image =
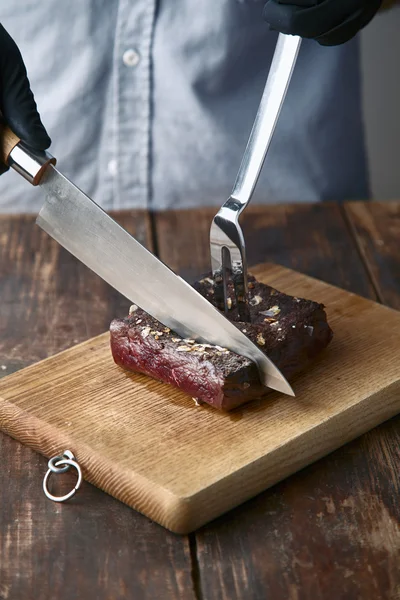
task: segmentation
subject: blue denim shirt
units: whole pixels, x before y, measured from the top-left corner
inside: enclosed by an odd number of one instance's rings
[[[106,210],[137,207],[157,210],[222,204],[230,193],[265,84],[277,37],[261,19],[263,0],[70,0],[64,3],[52,0],[20,0],[0,4],[0,20],[20,47],[42,119],[53,141],[50,151],[58,160],[58,168]],[[357,39],[340,47],[324,48],[311,41],[304,40],[280,118],[252,202],[269,203],[354,199],[368,197],[368,189],[360,91],[359,52]],[[0,212],[39,211],[42,201],[42,195],[14,172],[0,176]]]

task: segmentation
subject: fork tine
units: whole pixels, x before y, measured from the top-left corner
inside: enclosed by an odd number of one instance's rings
[[[223,256],[222,252],[224,247],[225,237],[221,229],[216,223],[214,218],[211,225],[210,232],[210,242],[211,260],[212,272],[214,280],[214,297],[216,305],[220,310],[224,310],[226,305],[226,293],[224,279],[226,276],[224,273]]]
[[[232,279],[234,287],[237,306],[238,307],[239,317],[241,321],[250,321],[250,312],[248,302],[248,290],[247,279],[244,275],[243,269],[238,268],[233,270],[232,275]]]
[[[237,218],[230,222],[230,229],[229,233],[230,243],[229,249],[231,266],[231,275],[235,293],[236,302],[240,320],[245,321],[250,321],[250,314],[248,302],[247,261],[245,243],[243,232],[241,227]]]
[[[224,309],[226,316],[229,310],[228,301],[229,296],[228,295],[228,289],[229,277],[232,268],[231,263],[231,259],[230,254],[228,248],[224,247],[222,249],[223,278],[223,287],[224,305]]]
[[[239,315],[240,321],[250,321],[250,313],[248,303],[248,292],[247,269],[247,265],[245,247],[242,232],[239,224],[237,223],[239,237],[240,239],[240,246],[231,253],[231,262],[232,268],[231,273]]]
[[[214,297],[216,306],[221,310],[225,310],[225,303],[226,293],[224,281],[224,270],[221,266],[221,268],[213,272],[214,282]]]
[[[221,266],[217,270],[213,271],[214,283],[214,298],[217,305],[220,310],[224,310],[227,315],[229,309],[228,304],[228,288],[229,274],[231,271],[231,263],[229,250],[225,247],[221,247]]]
[[[237,220],[225,210],[225,214],[218,213],[212,223],[210,234],[210,239],[212,260],[213,274],[215,282],[215,299],[218,307],[228,313],[227,299],[228,301],[228,275],[230,274],[233,286],[240,319],[244,321],[250,321],[250,315],[248,301],[247,268],[244,237],[242,230]]]

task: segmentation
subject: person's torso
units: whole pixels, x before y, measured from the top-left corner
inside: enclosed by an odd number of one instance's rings
[[[105,209],[134,208],[166,209],[222,204],[232,189],[265,83],[277,38],[261,19],[264,0],[203,0],[200,4],[189,0],[145,0],[110,2],[106,0],[73,0],[67,3],[56,3],[52,0],[21,0],[0,9],[0,20],[20,47],[42,119],[53,141],[50,151],[57,157],[59,169]],[[267,157],[252,199],[253,203],[295,202],[365,198],[368,194],[360,89],[358,41],[333,48],[324,48],[311,41],[303,40],[295,70]],[[40,190],[34,189],[15,173],[0,176],[0,211],[39,211],[42,201]]]

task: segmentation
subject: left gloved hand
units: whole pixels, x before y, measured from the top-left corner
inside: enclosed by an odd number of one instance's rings
[[[29,82],[25,65],[19,49],[15,42],[0,23],[0,110],[1,114],[0,121],[6,123],[20,139],[35,150],[45,150],[51,145],[51,140],[43,126]],[[0,160],[0,175],[7,171],[9,167],[5,166]]]
[[[287,34],[295,35],[316,40],[321,45],[330,46],[342,44],[354,37],[359,31],[369,23],[381,6],[383,0],[268,0],[264,8],[263,17],[272,29]]]

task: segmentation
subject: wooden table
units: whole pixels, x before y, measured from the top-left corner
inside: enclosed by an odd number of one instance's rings
[[[45,459],[7,436],[0,433],[0,599],[160,599],[190,599],[357,600],[400,599],[400,417],[390,421],[189,536],[176,536],[85,482],[72,503],[60,505],[48,501],[42,493],[42,479],[47,467]],[[124,315],[130,304],[45,235],[30,216],[0,217],[0,377],[106,330],[113,316]],[[286,265],[400,310],[400,203],[351,203],[344,206],[332,204],[248,208],[244,221],[250,265],[267,260]],[[152,215],[134,211],[115,215],[118,221],[178,272],[191,279],[208,268],[207,236],[213,209]]]

